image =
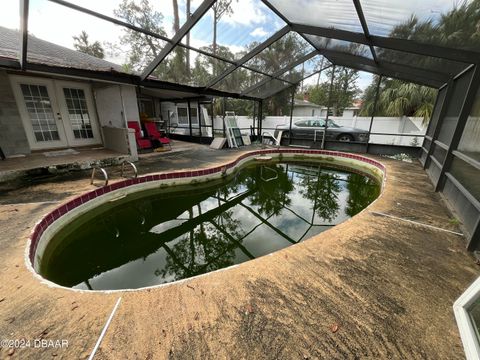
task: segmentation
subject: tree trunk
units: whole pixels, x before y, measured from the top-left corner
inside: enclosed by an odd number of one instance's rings
[[[317,83],[318,84],[316,84],[318,88],[320,80],[321,75],[324,62],[324,58],[325,59],[323,55],[322,58],[320,66],[320,70],[318,74]]]
[[[214,11],[213,24],[213,33],[212,50],[214,55],[216,55],[217,47],[217,25],[218,17],[217,19],[218,14],[218,10],[216,6],[214,6],[213,11]],[[216,62],[214,62],[213,67],[213,75],[216,76],[217,74]]]
[[[216,55],[217,45],[217,20],[218,22],[217,13],[217,9],[218,8],[214,7],[214,11],[213,28],[213,44],[212,42],[213,50],[213,54]]]
[[[190,75],[190,51],[187,47],[186,53],[186,71],[188,78]],[[186,5],[186,18],[188,19],[190,16],[190,10],[191,0],[187,0]],[[186,47],[190,46],[190,31],[189,31],[186,36],[186,44],[188,46]]]
[[[176,33],[178,32],[180,27],[179,24],[179,18],[178,1],[176,0],[172,0],[173,2],[174,21],[173,28],[174,32]]]

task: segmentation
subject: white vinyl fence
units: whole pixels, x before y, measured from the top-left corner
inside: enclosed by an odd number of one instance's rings
[[[404,116],[402,117],[375,117],[373,120],[372,128],[369,142],[375,144],[398,145],[417,147],[421,147],[427,128],[427,124],[423,125],[423,118],[409,117]],[[350,127],[363,130],[368,131],[371,119],[370,117],[330,117],[334,122],[340,126]],[[278,125],[289,125],[290,120],[289,116],[267,116],[262,122],[262,129],[266,131],[273,132]],[[246,116],[237,116],[237,122],[242,131],[249,134],[253,119]],[[217,116],[214,120],[214,124],[215,132],[219,133],[222,132],[222,117]],[[309,117],[293,117],[293,122],[301,120],[309,119]],[[255,128],[258,128],[258,122],[255,118]]]

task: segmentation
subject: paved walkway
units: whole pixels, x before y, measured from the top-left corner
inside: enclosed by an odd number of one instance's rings
[[[157,289],[109,294],[77,293],[67,290],[50,288],[42,284],[24,267],[24,250],[30,229],[42,215],[64,201],[89,189],[88,174],[81,173],[20,186],[0,193],[0,330],[1,338],[68,340],[68,348],[35,348],[17,349],[11,358],[26,359],[52,358],[83,359],[88,358],[118,298],[122,300],[96,355],[96,359],[349,359],[357,358],[388,359],[463,359],[464,355],[452,309],[453,302],[480,273],[473,257],[464,250],[466,240],[457,235],[373,214],[379,212],[447,229],[458,231],[438,193],[434,193],[427,176],[420,166],[382,158],[388,172],[386,189],[381,197],[366,210],[355,217],[307,241],[232,268]],[[139,166],[141,172],[210,166],[238,156],[241,151],[214,151],[202,146],[181,152],[148,157],[141,160]],[[0,349],[0,358],[8,357],[8,349]],[[111,169],[112,178],[118,178],[119,168]]]

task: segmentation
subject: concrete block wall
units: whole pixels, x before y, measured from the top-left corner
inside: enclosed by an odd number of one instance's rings
[[[31,152],[23,125],[14,96],[12,88],[6,71],[0,70],[0,146],[7,157],[12,155],[27,154]]]

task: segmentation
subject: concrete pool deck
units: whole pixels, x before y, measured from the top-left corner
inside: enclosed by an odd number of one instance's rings
[[[89,357],[118,298],[123,298],[94,359],[144,359],[227,358],[236,359],[399,358],[463,359],[464,355],[452,309],[453,302],[480,273],[473,256],[466,252],[464,237],[431,228],[373,214],[378,212],[454,231],[459,231],[439,194],[434,192],[427,176],[418,163],[413,164],[372,156],[387,166],[386,188],[380,199],[359,215],[305,242],[226,270],[160,288],[108,294],[75,292],[42,284],[25,268],[24,256],[27,239],[34,224],[46,213],[68,199],[92,189],[88,180],[90,172],[60,175],[47,181],[20,184],[0,194],[0,275],[0,339],[31,339],[31,346],[23,349],[0,349],[1,358],[10,357],[22,359],[56,358],[85,359]],[[163,153],[142,158],[138,164],[140,173],[208,167],[230,161],[247,150],[216,151],[202,145],[180,153]],[[34,339],[68,340],[68,348],[42,347],[40,342],[33,343]],[[113,180],[119,179],[120,168],[109,168]]]

